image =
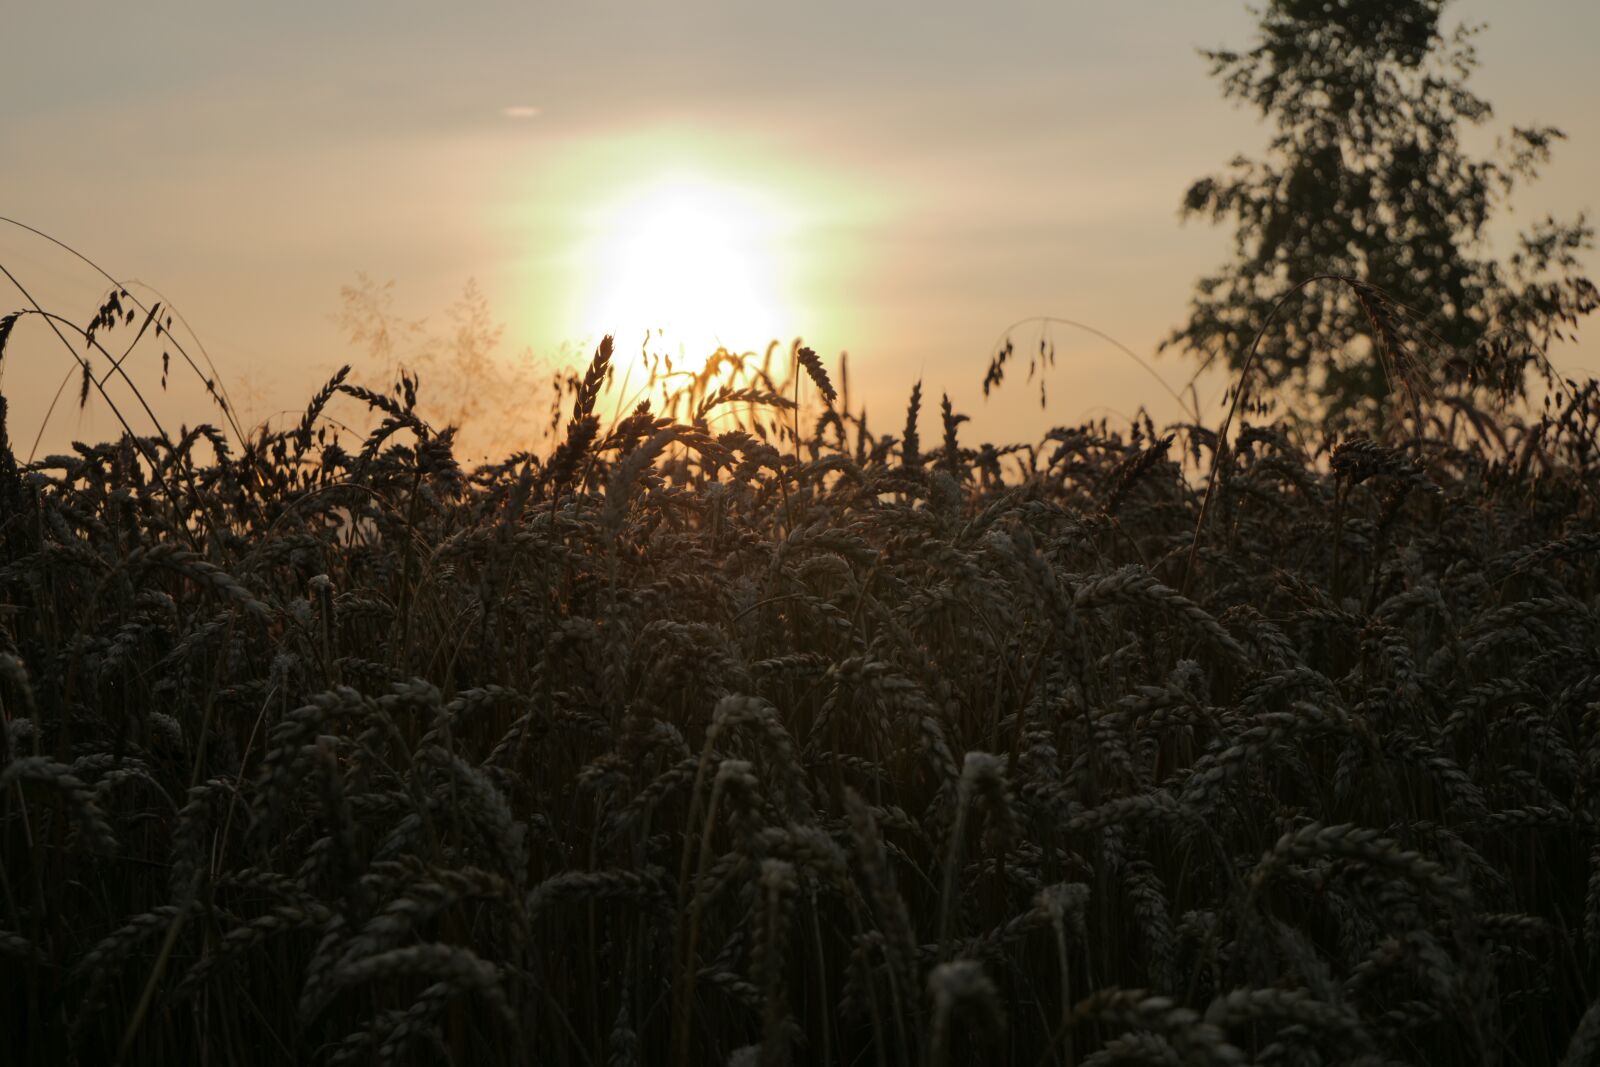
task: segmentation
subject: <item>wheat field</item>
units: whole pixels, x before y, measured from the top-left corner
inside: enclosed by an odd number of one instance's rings
[[[293,424],[237,440],[212,427],[122,439],[25,464],[0,437],[0,1015],[11,1063],[460,1064],[1523,1064],[1600,1062],[1600,511],[1596,505],[1600,389],[1591,382],[1527,417],[1437,401],[1385,436],[1308,444],[1276,423],[1062,426],[1030,446],[967,443],[960,414],[916,390],[895,433],[874,432],[810,350],[718,358],[657,401],[608,418],[617,382],[609,339],[567,384],[553,446],[468,470],[422,412],[415,380],[370,390],[341,370]],[[333,406],[371,417],[355,438],[328,421]]]

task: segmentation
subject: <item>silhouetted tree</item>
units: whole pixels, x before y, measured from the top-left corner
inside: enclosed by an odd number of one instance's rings
[[[1472,157],[1461,143],[1463,130],[1489,121],[1491,106],[1466,87],[1477,61],[1471,40],[1482,26],[1441,27],[1446,0],[1269,0],[1259,11],[1260,36],[1249,52],[1204,51],[1226,97],[1256,108],[1275,130],[1263,159],[1235,158],[1227,173],[1195,181],[1183,201],[1182,214],[1235,223],[1234,259],[1198,284],[1188,323],[1163,342],[1241,368],[1260,333],[1254,381],[1284,388],[1338,420],[1383,418],[1396,373],[1408,389],[1428,384],[1505,398],[1522,395],[1529,364],[1545,368],[1544,351],[1597,305],[1596,288],[1580,272],[1579,253],[1592,246],[1593,231],[1582,216],[1568,223],[1546,218],[1518,237],[1512,253],[1497,260],[1487,241],[1486,227],[1519,182],[1532,179],[1562,133],[1552,127],[1512,128],[1491,160]],[[1325,275],[1357,279],[1362,285],[1322,280]]]

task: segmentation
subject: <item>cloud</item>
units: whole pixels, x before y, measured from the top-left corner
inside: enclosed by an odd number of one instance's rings
[[[529,105],[510,105],[501,109],[501,115],[506,118],[516,120],[523,120],[535,118],[542,113],[542,109],[538,107]]]

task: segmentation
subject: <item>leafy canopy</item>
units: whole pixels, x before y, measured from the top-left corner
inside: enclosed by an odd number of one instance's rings
[[[1565,223],[1547,217],[1517,237],[1514,252],[1497,260],[1488,240],[1488,226],[1519,183],[1532,179],[1563,134],[1553,127],[1514,127],[1498,140],[1494,158],[1473,158],[1461,141],[1464,130],[1489,122],[1491,106],[1466,86],[1477,61],[1472,41],[1482,26],[1440,27],[1447,0],[1272,0],[1259,10],[1260,37],[1248,52],[1203,51],[1227,98],[1255,108],[1274,130],[1263,158],[1235,157],[1226,173],[1197,180],[1185,195],[1181,214],[1234,223],[1233,259],[1198,283],[1188,322],[1163,342],[1241,370],[1260,335],[1253,380],[1281,389],[1339,422],[1381,420],[1400,392],[1439,388],[1503,400],[1523,395],[1529,367],[1548,368],[1543,353],[1600,303],[1594,285],[1580,274],[1579,254],[1592,246],[1593,230],[1582,216]]]

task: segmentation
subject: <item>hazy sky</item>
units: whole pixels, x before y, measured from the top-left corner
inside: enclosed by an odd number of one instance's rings
[[[1176,219],[1187,182],[1262,144],[1264,130],[1220,98],[1196,47],[1248,44],[1252,21],[1236,0],[1131,0],[1125,3],[521,3],[318,2],[109,4],[18,0],[5,13],[7,48],[0,79],[0,211],[69,241],[117,275],[153,284],[186,314],[229,384],[257,417],[300,404],[336,364],[359,355],[338,329],[339,289],[361,273],[395,281],[399,309],[435,320],[474,276],[506,330],[504,349],[552,354],[588,335],[617,300],[686,284],[683,270],[619,278],[619,256],[683,239],[685,228],[709,234],[682,255],[727,285],[725,328],[798,332],[831,362],[848,348],[854,386],[890,428],[914,379],[973,413],[976,436],[1011,439],[1145,401],[1162,418],[1177,411],[1155,383],[1108,345],[1060,331],[1047,413],[1020,383],[985,405],[978,387],[991,346],[1009,322],[1046,313],[1087,321],[1145,355],[1183,317],[1193,280],[1226,257],[1227,232]],[[1600,206],[1599,3],[1589,0],[1462,1],[1455,17],[1489,22],[1474,87],[1496,105],[1497,123],[1554,123],[1571,135],[1541,182],[1524,192],[1519,220]],[[0,227],[0,261],[57,311],[87,319],[101,293],[92,275],[33,237]],[[32,335],[6,358],[14,437],[29,439],[68,362]],[[66,412],[45,443],[115,432],[108,416]],[[1600,371],[1600,340],[1556,355],[1571,370]],[[1192,368],[1169,354],[1155,368],[1176,386]],[[200,417],[177,395],[164,400],[173,422]]]

